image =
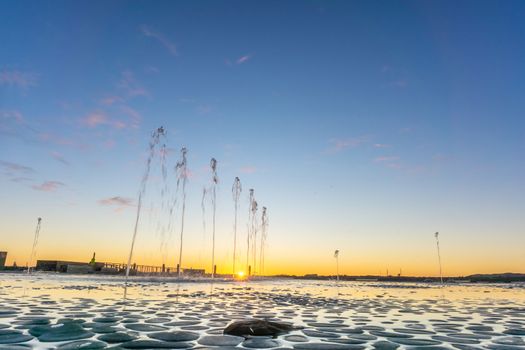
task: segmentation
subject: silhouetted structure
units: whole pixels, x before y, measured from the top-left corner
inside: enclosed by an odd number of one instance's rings
[[[205,274],[205,270],[203,269],[196,269],[190,268],[188,269],[183,269],[183,274],[186,276],[204,276]]]

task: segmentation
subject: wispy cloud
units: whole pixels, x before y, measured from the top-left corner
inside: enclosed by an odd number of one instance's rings
[[[47,132],[43,132],[38,134],[38,137],[39,141],[45,142],[57,145],[64,146],[72,147],[76,148],[85,149],[87,146],[72,139],[65,138],[61,136],[51,133]]]
[[[207,105],[198,105],[196,109],[197,113],[202,114],[208,114],[212,111],[212,107],[211,107]]]
[[[125,91],[126,94],[131,97],[142,96],[149,96],[149,92],[137,81],[133,72],[129,71],[125,71],[121,73],[121,78],[117,85],[120,88]]]
[[[398,156],[379,156],[381,157],[377,157],[373,160],[376,162],[391,162],[399,160],[401,158]]]
[[[341,139],[332,139],[328,141],[331,145],[326,151],[326,153],[332,153],[330,154],[338,153],[347,149],[349,149],[357,147],[366,142],[366,137],[362,136],[361,137],[357,137]]]
[[[133,128],[138,128],[142,119],[142,117],[140,113],[136,110],[127,105],[122,105],[120,108],[121,112],[130,117],[130,126],[135,127]]]
[[[119,102],[123,102],[123,99],[119,96],[109,96],[102,98],[100,101],[101,104],[108,106],[110,106],[114,104]]]
[[[236,60],[236,64],[242,64],[246,62],[252,58],[252,55],[244,55],[242,56]]]
[[[244,166],[239,169],[241,173],[248,174],[252,174],[256,172],[257,171],[256,167],[252,166]]]
[[[69,166],[71,164],[58,152],[55,151],[51,152],[52,159],[53,158],[59,162],[65,165]]]
[[[133,199],[124,197],[116,196],[115,197],[105,198],[98,201],[99,204],[105,206],[111,206],[115,207],[115,211],[121,211],[128,207],[134,206],[133,205]]]
[[[404,88],[408,86],[408,82],[406,80],[402,79],[398,79],[398,80],[393,81],[389,84],[392,86],[393,86],[400,88]]]
[[[403,167],[401,163],[400,162],[400,157],[398,156],[379,156],[374,159],[374,162],[378,163],[388,168],[399,170],[403,169]]]
[[[22,88],[26,88],[38,85],[37,84],[37,77],[34,73],[22,72],[15,70],[10,71],[8,70],[2,70],[0,73],[0,86],[8,86]]]
[[[17,173],[30,174],[36,172],[33,168],[19,164],[0,160],[0,165],[6,175],[11,175],[15,173]]]
[[[147,26],[143,24],[140,28],[140,29],[143,35],[150,37],[155,39],[165,47],[171,55],[175,56],[179,55],[175,44],[168,39],[161,33],[154,31]]]
[[[57,181],[46,181],[39,185],[33,185],[32,188],[39,191],[50,192],[54,192],[61,188],[65,186],[65,184],[61,182]]]
[[[101,112],[95,112],[89,114],[83,118],[82,118],[81,122],[86,125],[90,127],[95,127],[99,125],[102,125],[107,123],[107,119],[106,115]]]
[[[388,144],[375,143],[373,146],[375,148],[389,148],[392,146]]]
[[[25,121],[23,117],[22,113],[16,110],[0,110],[0,120],[14,121],[18,124],[23,124]]]
[[[15,177],[10,179],[10,181],[18,183],[29,182],[33,180],[33,179],[26,177],[21,176],[19,177]]]
[[[112,127],[116,129],[124,129],[127,125],[123,122],[119,120],[115,120],[108,117],[105,113],[101,112],[94,112],[89,114],[82,118],[80,122],[84,125],[88,127],[93,128],[97,127],[101,125],[107,125]]]
[[[145,70],[147,73],[151,73],[156,74],[160,72],[160,71],[157,67],[149,65],[149,66],[146,67]]]

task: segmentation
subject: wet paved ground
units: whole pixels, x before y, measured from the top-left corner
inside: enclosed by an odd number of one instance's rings
[[[245,348],[252,349],[281,348],[334,350],[343,349],[480,349],[525,350],[525,285],[458,285],[441,288],[435,285],[417,284],[381,284],[369,282],[341,282],[337,288],[333,282],[277,280],[252,282],[197,283],[177,283],[158,281],[134,280],[128,288],[125,299],[121,280],[110,278],[86,278],[69,276],[0,274],[0,349],[98,349],[107,347],[131,349],[166,349],[207,348],[220,349]],[[275,337],[257,337],[247,338],[223,335],[224,328],[233,320],[256,318],[290,322],[303,328]]]

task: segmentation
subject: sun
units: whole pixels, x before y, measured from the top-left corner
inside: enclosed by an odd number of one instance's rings
[[[242,279],[246,276],[245,275],[244,271],[241,271],[237,273],[237,277],[238,279]]]

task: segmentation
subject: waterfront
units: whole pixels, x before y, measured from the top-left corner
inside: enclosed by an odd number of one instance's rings
[[[237,281],[216,282],[212,284],[208,280],[178,283],[171,280],[134,278],[130,280],[125,297],[122,277],[43,274],[2,274],[0,290],[0,321],[1,327],[0,348],[19,349],[30,347],[36,349],[59,348],[102,348],[112,346],[124,348],[192,348],[214,346],[219,347],[321,349],[382,349],[426,347],[470,349],[479,348],[502,349],[517,349],[525,347],[525,284],[460,284],[441,287],[436,284],[414,283],[345,282],[325,281],[297,281],[285,279],[273,279],[247,282]],[[223,331],[232,321],[250,318],[265,319],[289,322],[300,328],[276,337],[252,337],[246,338],[223,335]]]

